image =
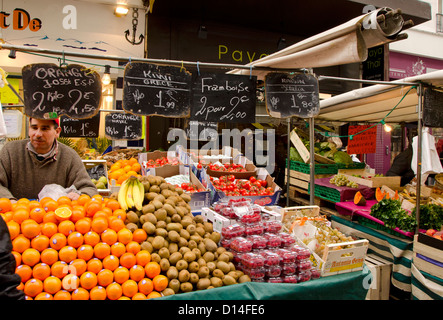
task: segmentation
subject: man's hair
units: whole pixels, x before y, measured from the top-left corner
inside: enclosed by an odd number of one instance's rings
[[[54,124],[54,129],[57,129],[59,126],[59,120],[58,118],[56,119],[49,119],[47,120],[52,120]],[[31,120],[34,118],[30,117],[29,119],[29,123],[31,123]]]

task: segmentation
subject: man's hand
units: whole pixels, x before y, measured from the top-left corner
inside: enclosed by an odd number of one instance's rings
[[[74,192],[71,192],[67,194],[67,197],[72,200],[76,200],[78,199],[80,195]]]

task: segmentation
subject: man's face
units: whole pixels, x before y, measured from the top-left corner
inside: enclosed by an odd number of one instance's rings
[[[53,120],[41,120],[32,118],[30,121],[29,130],[29,134],[30,140],[36,152],[40,154],[44,154],[50,151],[55,139],[59,137],[61,129],[59,126],[57,129],[54,128],[55,124]]]

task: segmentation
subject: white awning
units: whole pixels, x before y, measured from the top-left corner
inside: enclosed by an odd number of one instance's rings
[[[338,121],[349,122],[370,122],[375,123],[381,120],[399,103],[395,109],[384,121],[392,123],[417,121],[418,117],[417,109],[418,103],[418,94],[415,88],[409,91],[409,92],[400,103],[399,102],[411,87],[385,84],[378,84],[363,88],[354,90],[326,99],[320,101],[320,114],[316,116],[316,120]],[[443,70],[439,70],[430,73],[406,78],[400,80],[392,81],[392,83],[412,82],[419,83],[419,82],[436,87],[443,88]]]

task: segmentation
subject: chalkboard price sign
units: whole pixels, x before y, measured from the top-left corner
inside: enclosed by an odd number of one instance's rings
[[[186,129],[185,128],[188,139],[193,140],[201,140],[203,141],[212,140],[218,137],[218,123],[216,122],[205,122],[193,121],[189,121],[189,125]]]
[[[429,88],[425,88],[424,92],[423,115],[423,125],[430,127],[443,127],[443,93]]]
[[[307,74],[270,73],[265,76],[265,85],[266,107],[269,115],[276,118],[285,118],[293,116],[297,116],[303,118],[309,118],[318,114],[320,109],[319,104],[319,96],[318,81],[315,76]]]
[[[105,136],[113,140],[136,140],[141,139],[142,133],[142,120],[140,116],[124,113],[113,112],[106,115],[105,118]]]
[[[26,65],[22,70],[25,112],[28,116],[40,119],[49,119],[59,117],[63,114],[75,119],[84,119],[92,117],[98,113],[100,105],[102,93],[102,84],[99,74],[80,65],[72,64],[65,67],[60,67],[54,64],[45,63]]]
[[[169,117],[189,117],[191,102],[191,74],[181,68],[170,66],[161,66],[145,63],[132,63],[125,66],[123,89],[123,109],[133,114],[146,116],[155,115]]]
[[[100,114],[98,114],[88,119],[73,119],[66,116],[60,117],[60,126],[62,130],[60,134],[61,137],[78,137],[95,138],[99,136]]]
[[[202,73],[193,77],[193,101],[190,119],[203,122],[220,122],[243,123],[250,123],[255,122],[256,98],[256,77],[224,74]]]

